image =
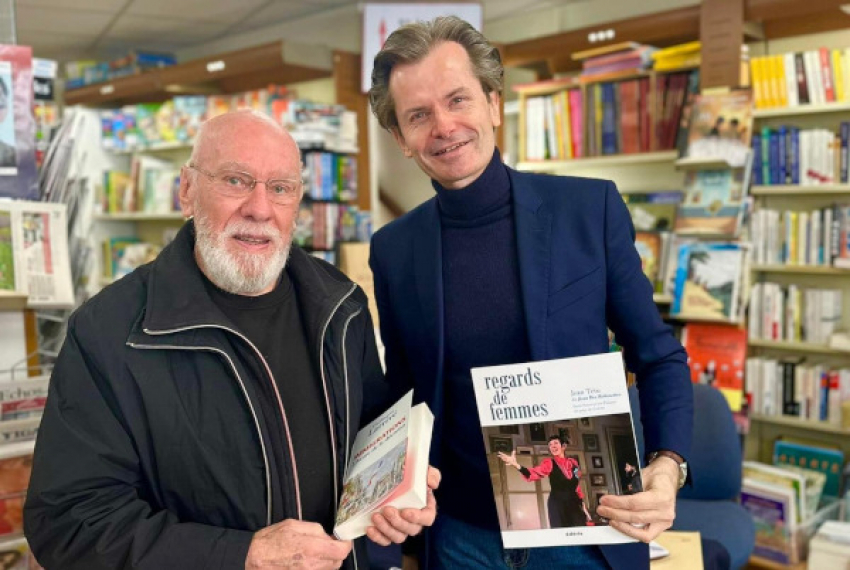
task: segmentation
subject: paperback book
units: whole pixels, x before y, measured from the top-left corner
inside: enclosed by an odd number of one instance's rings
[[[738,169],[689,171],[686,175],[684,185],[684,198],[679,206],[675,221],[675,229],[678,234],[737,236],[746,209],[745,190],[748,186],[748,168]]]
[[[744,370],[747,347],[747,330],[734,325],[709,323],[689,323],[684,327],[682,342],[687,352],[692,382],[713,386],[722,392],[733,412],[741,411],[743,398],[744,382]]]
[[[398,508],[425,508],[427,500],[427,471],[433,423],[433,415],[424,402],[412,407],[413,392],[411,390],[389,409],[358,432],[353,444],[343,483],[343,490],[335,522],[334,535],[341,540],[351,540],[364,535],[367,527],[371,525],[371,515],[385,507],[390,506]]]
[[[694,243],[681,246],[679,250],[679,259],[676,276],[676,284],[672,309],[674,314],[692,317],[735,320],[739,317],[740,301],[744,275],[745,247],[735,243]]]
[[[608,525],[608,520],[596,514],[600,499],[607,494],[631,494],[641,491],[640,469],[630,410],[624,367],[620,352],[472,369],[471,373],[504,547],[519,548],[573,545],[626,543],[635,541]]]

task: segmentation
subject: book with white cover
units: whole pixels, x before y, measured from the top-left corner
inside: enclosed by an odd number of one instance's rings
[[[425,508],[427,501],[427,473],[433,423],[433,415],[425,403],[411,406],[414,392],[410,391],[389,409],[359,431],[353,444],[343,483],[343,490],[335,522],[334,535],[341,540],[350,540],[364,535],[367,527],[372,525],[371,515],[387,506],[398,508]]]
[[[631,494],[641,491],[640,470],[621,352],[472,369],[472,377],[504,547],[519,548],[573,545],[626,543],[635,541],[611,527],[597,512],[600,498],[607,494]]]

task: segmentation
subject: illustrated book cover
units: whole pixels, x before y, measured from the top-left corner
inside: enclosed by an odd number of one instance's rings
[[[343,484],[343,488],[334,528],[334,535],[341,540],[350,540],[364,535],[367,527],[371,525],[371,514],[388,506],[399,508],[425,508],[427,499],[427,471],[433,423],[433,415],[424,402],[412,407],[413,392],[410,391],[388,410],[359,431],[353,444]]]
[[[627,543],[635,541],[608,525],[608,520],[597,514],[600,499],[607,494],[632,494],[642,490],[638,457],[621,352],[472,369],[473,383],[504,548],[520,548],[571,545]]]

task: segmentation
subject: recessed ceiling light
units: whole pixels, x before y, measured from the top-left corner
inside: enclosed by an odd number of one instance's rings
[[[839,6],[840,10],[846,14],[850,15],[850,4],[843,4]]]

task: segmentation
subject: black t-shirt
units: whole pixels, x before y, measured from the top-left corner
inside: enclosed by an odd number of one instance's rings
[[[253,297],[230,294],[219,289],[207,280],[207,288],[214,302],[243,334],[256,346],[269,366],[279,392],[291,435],[297,468],[303,520],[320,523],[329,534],[333,528],[334,501],[329,428],[323,387],[314,359],[319,347],[310,347],[295,290],[286,270],[278,285],[271,293]],[[267,448],[276,473],[286,472],[282,467],[291,461],[285,451],[286,434],[277,396],[264,368],[258,363],[250,380],[256,382],[262,395],[259,401],[270,439]],[[276,521],[283,517],[279,509],[282,502],[280,489],[272,489],[273,514]]]

